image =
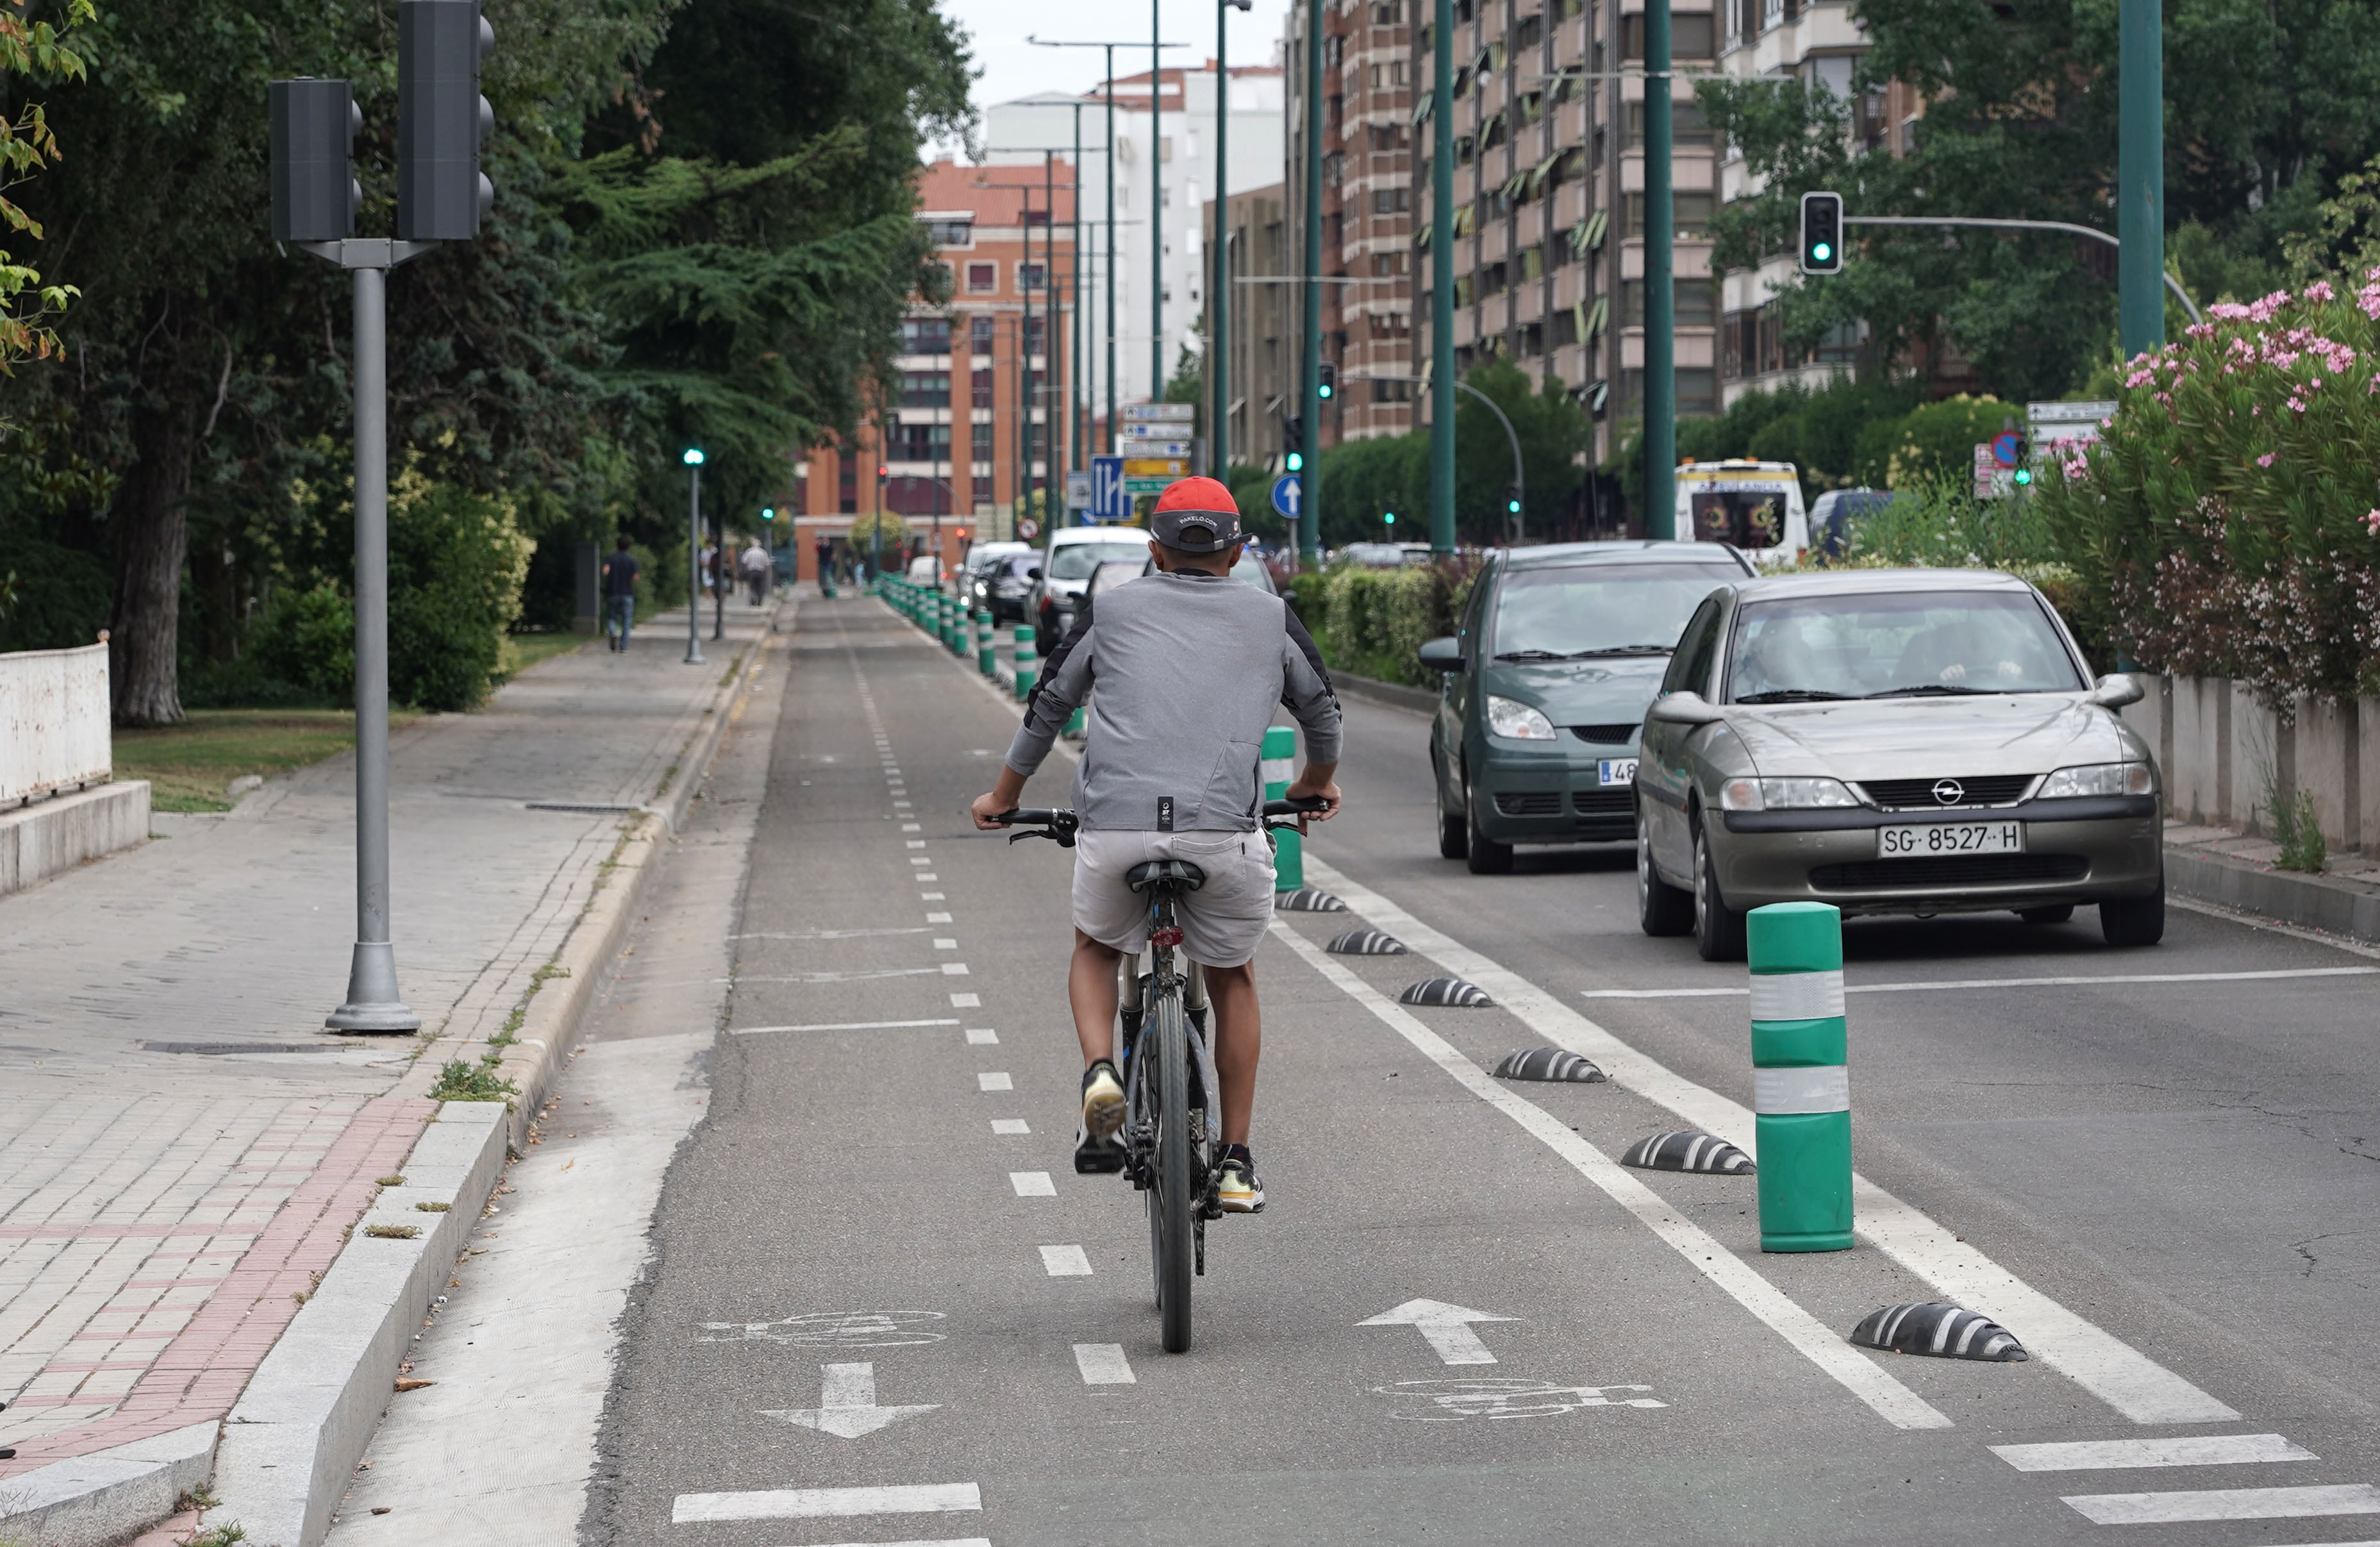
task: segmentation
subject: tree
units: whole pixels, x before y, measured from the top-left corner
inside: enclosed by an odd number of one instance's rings
[[[84,78],[84,59],[67,41],[73,30],[96,18],[91,0],[68,0],[62,26],[45,19],[25,24],[26,0],[14,0],[13,6],[0,8],[0,100],[13,100],[12,78],[24,77],[42,84]],[[27,359],[48,359],[57,351],[57,337],[50,323],[80,293],[72,285],[44,284],[38,269],[14,262],[11,252],[0,249],[0,374],[13,374],[13,365]],[[12,116],[0,116],[0,223],[38,241],[44,235],[41,225],[6,196],[7,189],[64,156],[41,104],[28,103]],[[20,297],[33,297],[30,311]]]

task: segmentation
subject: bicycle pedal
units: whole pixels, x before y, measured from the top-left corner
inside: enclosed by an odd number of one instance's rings
[[[1121,1146],[1078,1146],[1074,1156],[1075,1169],[1077,1175],[1116,1175],[1125,1170],[1127,1157]]]

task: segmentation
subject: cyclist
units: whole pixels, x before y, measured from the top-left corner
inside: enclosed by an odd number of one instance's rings
[[[1085,1062],[1075,1167],[1086,1174],[1121,1170],[1123,1152],[1114,1139],[1127,1102],[1111,1054],[1121,959],[1147,944],[1147,904],[1127,887],[1126,872],[1143,860],[1179,857],[1201,867],[1206,882],[1178,905],[1184,953],[1203,968],[1213,1014],[1224,1142],[1217,1200],[1227,1212],[1257,1212],[1266,1201],[1248,1143],[1261,1031],[1253,956],[1273,912],[1271,848],[1261,830],[1260,743],[1279,703],[1304,727],[1307,761],[1286,795],[1325,801],[1315,821],[1337,812],[1342,711],[1311,637],[1279,596],[1229,579],[1245,546],[1234,500],[1219,481],[1193,476],[1168,486],[1149,520],[1155,573],[1084,602],[1069,634],[1049,657],[994,788],[972,803],[977,827],[990,830],[1017,801],[1076,706],[1089,700],[1087,737],[1073,794],[1080,820],[1071,895],[1075,935],[1067,989]]]

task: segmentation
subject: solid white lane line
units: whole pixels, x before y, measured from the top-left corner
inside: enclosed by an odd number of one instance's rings
[[[871,928],[807,931],[784,932],[746,932],[728,937],[738,940],[817,941],[912,934],[929,932],[923,927],[905,928]]]
[[[941,975],[941,968],[935,967],[921,968],[844,970],[772,975],[739,975],[733,979],[714,979],[713,982],[783,982],[810,984],[858,981],[917,975]]]
[[[1136,1383],[1136,1378],[1120,1344],[1075,1344],[1073,1349],[1083,1382],[1091,1385]]]
[[[2315,1460],[2319,1457],[2276,1433],[2185,1436],[2147,1439],[1992,1445],[1990,1450],[2022,1472],[2172,1467]]]
[[[2380,1490],[2366,1484],[2120,1493],[2068,1496],[2062,1501],[2097,1524],[2133,1524],[2308,1517],[2380,1514]]]
[[[971,1537],[963,1539],[912,1540],[896,1542],[826,1544],[826,1547],[991,1547],[990,1538]]]
[[[969,1028],[965,1032],[965,1041],[970,1045],[997,1045],[999,1039],[995,1029],[987,1028]],[[940,1024],[954,1024],[954,1021],[946,1021]]]
[[[955,1026],[960,1023],[956,1017],[917,1019],[844,1023],[825,1023],[735,1028],[730,1032],[735,1035],[753,1035],[786,1032],[893,1029]]]
[[[1027,1120],[1014,1118],[991,1119],[991,1131],[998,1136],[1018,1136],[1028,1135],[1030,1131]]]
[[[2240,1413],[2021,1280],[1933,1219],[1855,1173],[1853,1179],[1856,1232],[1949,1299],[2013,1330],[2031,1353],[2136,1423],[2232,1422]],[[1372,925],[1397,936],[1413,951],[1476,984],[1539,1035],[1599,1065],[1609,1078],[1756,1157],[1753,1111],[1678,1074],[1633,1049],[1554,995],[1413,917],[1401,907],[1308,855],[1305,863],[1311,883],[1327,887]]]
[[[1816,1320],[1705,1231],[1670,1208],[1658,1194],[1548,1113],[1502,1087],[1445,1040],[1278,919],[1269,931],[1324,977],[1360,1004],[1475,1096],[1516,1122],[1673,1248],[1694,1268],[1889,1423],[1903,1429],[1949,1428],[1952,1421]]]
[[[2330,978],[2380,974],[2380,967],[2335,968],[2214,972],[1951,980],[1847,984],[1845,993],[1883,993],[2046,986],[2079,986],[2211,982]],[[1652,999],[1746,996],[1749,988],[1696,987],[1689,988],[1583,990],[1579,997],[1590,999]]]
[[[1051,1177],[1048,1172],[1011,1172],[1009,1175],[1015,1195],[1021,1198],[1033,1197],[1056,1197],[1056,1190]]]
[[[984,1092],[1005,1091],[1013,1090],[1012,1076],[1005,1072],[979,1072],[978,1076],[979,1090]]]
[[[672,1521],[681,1523],[945,1512],[980,1511],[980,1491],[975,1483],[959,1484],[795,1489],[682,1494],[675,1498]]]
[[[1090,1276],[1093,1272],[1083,1247],[1079,1245],[1044,1245],[1038,1248],[1048,1276]]]

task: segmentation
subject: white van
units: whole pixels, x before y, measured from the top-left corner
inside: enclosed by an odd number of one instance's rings
[[[1725,542],[1740,550],[1755,566],[1791,561],[1807,550],[1810,533],[1796,467],[1790,463],[1732,459],[1719,462],[1691,462],[1680,466],[1675,472],[1675,535],[1679,540]]]

